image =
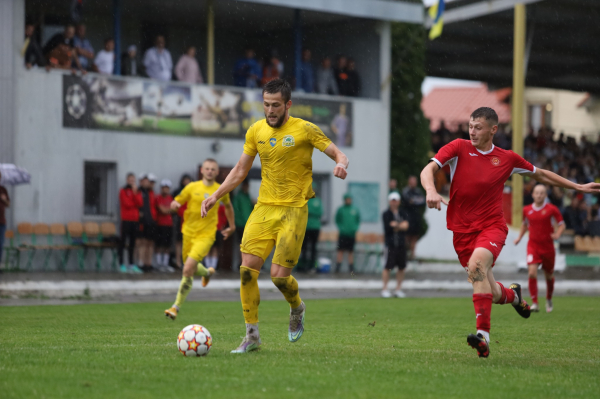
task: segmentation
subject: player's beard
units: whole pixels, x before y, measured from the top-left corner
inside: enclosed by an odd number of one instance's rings
[[[282,126],[286,116],[286,115],[285,111],[284,114],[280,117],[277,120],[274,124],[270,124],[268,116],[265,112],[265,115],[266,121],[269,126],[273,128],[278,128]]]

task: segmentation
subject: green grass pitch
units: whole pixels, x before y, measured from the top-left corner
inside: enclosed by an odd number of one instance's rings
[[[534,314],[528,321],[520,318],[510,305],[492,307],[491,358],[481,360],[466,343],[466,335],[476,330],[471,298],[310,300],[307,296],[306,331],[301,340],[294,344],[287,342],[288,304],[283,301],[264,301],[260,309],[262,351],[235,356],[228,351],[238,346],[245,331],[239,302],[188,302],[175,322],[165,319],[162,313],[168,303],[22,307],[0,307],[0,398],[11,398],[318,398],[586,398],[599,397],[600,384],[600,298],[555,298],[555,312]],[[206,358],[185,358],[176,349],[177,334],[184,326],[196,323],[206,326],[215,339],[211,351]]]

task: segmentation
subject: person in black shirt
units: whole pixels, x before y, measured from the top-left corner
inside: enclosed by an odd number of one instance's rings
[[[409,217],[409,228],[406,233],[408,242],[408,248],[411,260],[415,260],[415,248],[417,242],[421,236],[422,224],[422,216],[426,203],[426,196],[422,189],[417,185],[418,183],[416,176],[409,176],[408,181],[408,185],[402,190],[403,206]]]
[[[409,216],[404,210],[400,209],[400,196],[398,192],[393,192],[388,195],[389,209],[384,212],[382,216],[385,236],[385,266],[382,275],[383,284],[382,297],[387,298],[393,296],[387,288],[390,276],[390,271],[397,267],[397,285],[394,294],[396,297],[403,298],[406,296],[401,287],[404,277],[407,260],[406,239],[405,234],[409,227]]]

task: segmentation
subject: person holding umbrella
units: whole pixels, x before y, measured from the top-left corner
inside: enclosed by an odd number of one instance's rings
[[[4,242],[6,227],[5,209],[10,207],[10,200],[7,189],[4,186],[0,185],[0,264],[2,260]],[[0,182],[3,176],[0,171]]]

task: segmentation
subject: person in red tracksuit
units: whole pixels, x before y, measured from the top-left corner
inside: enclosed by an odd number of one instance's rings
[[[514,242],[515,246],[519,243],[526,231],[529,230],[529,239],[527,247],[527,261],[529,272],[529,290],[533,303],[530,309],[535,312],[539,312],[537,278],[537,270],[541,266],[546,278],[546,310],[549,314],[553,310],[552,297],[554,286],[555,247],[553,241],[559,239],[566,227],[560,210],[552,204],[546,202],[547,194],[547,189],[545,185],[539,184],[534,187],[532,194],[534,203],[523,208],[523,223],[518,237]]]
[[[124,273],[130,272],[135,273],[141,273],[141,270],[134,264],[135,243],[137,238],[139,227],[139,209],[143,204],[141,195],[136,185],[136,179],[133,173],[127,174],[127,184],[120,191],[119,196],[121,221],[120,238],[118,250],[118,254],[120,266],[120,271]],[[124,259],[123,255],[125,244],[128,239],[128,259],[129,269],[124,263]]]

